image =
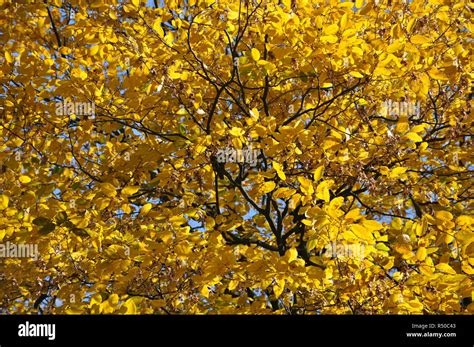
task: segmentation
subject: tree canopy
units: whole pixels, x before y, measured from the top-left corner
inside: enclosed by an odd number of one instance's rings
[[[473,187],[472,138],[472,2],[446,0],[380,1],[299,0],[69,1],[19,2],[2,0],[0,4],[0,84],[0,243],[4,245],[38,245],[37,258],[0,257],[0,310],[5,313],[82,313],[244,314],[285,313],[290,314],[473,313],[474,242],[472,208]]]

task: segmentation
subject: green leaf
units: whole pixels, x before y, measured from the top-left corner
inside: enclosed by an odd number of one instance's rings
[[[56,216],[56,221],[57,225],[61,225],[62,224],[68,220],[67,213],[64,211],[60,211]]]
[[[56,226],[50,219],[43,217],[37,217],[37,218],[33,220],[33,224],[39,226],[40,226],[39,233],[45,235],[55,230]]]
[[[377,243],[375,248],[381,251],[388,252],[390,251],[390,248],[388,247],[383,243]]]
[[[35,225],[39,226],[43,226],[47,224],[47,223],[51,223],[50,219],[43,217],[37,217],[31,222]]]
[[[89,236],[89,235],[86,230],[78,228],[72,228],[72,232],[78,236],[81,237],[85,237]]]
[[[184,136],[186,135],[186,128],[181,124],[180,123],[178,129],[180,134]]]

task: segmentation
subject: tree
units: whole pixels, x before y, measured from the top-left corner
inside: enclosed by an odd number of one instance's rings
[[[129,2],[109,1],[59,0],[27,4],[2,0],[0,21],[2,36],[0,159],[0,242],[9,246],[38,245],[38,258],[6,257],[0,260],[1,307],[8,313],[283,313],[296,314],[473,313],[474,240],[472,210],[472,24],[469,20],[473,3],[447,0],[357,2],[290,0],[233,1],[219,0],[155,1],[153,7],[137,0]]]

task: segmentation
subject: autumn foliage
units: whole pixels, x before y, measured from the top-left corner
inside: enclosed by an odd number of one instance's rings
[[[0,101],[0,244],[37,244],[38,258],[0,257],[0,313],[177,313],[400,314],[473,313],[474,239],[472,209],[473,186],[472,137],[472,2],[455,0],[372,1],[306,0],[245,0],[129,1],[105,0],[0,1]],[[250,163],[247,154],[256,154]]]

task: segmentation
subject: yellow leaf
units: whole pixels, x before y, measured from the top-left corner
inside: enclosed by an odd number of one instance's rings
[[[411,42],[415,44],[423,44],[431,41],[430,40],[430,39],[422,35],[416,34],[411,37]]]
[[[417,135],[419,134],[412,132],[410,132],[405,136],[414,142],[423,142],[423,140],[420,135]]]
[[[346,12],[341,18],[340,22],[340,26],[343,31],[346,26],[348,21],[348,16]]]
[[[126,186],[126,187],[122,189],[121,194],[127,196],[135,194],[140,188],[139,186]]]
[[[338,42],[338,37],[335,35],[326,35],[321,37],[321,41],[324,43],[325,42],[330,43],[334,43]]]
[[[13,62],[13,58],[11,54],[9,53],[11,52],[5,51],[4,54],[5,58],[8,63],[12,63]]]
[[[354,46],[353,48],[352,46],[352,52],[362,57],[364,53],[364,51],[360,48],[358,46]]]
[[[406,134],[406,137],[411,140],[415,142],[422,142],[423,140],[417,133],[413,132],[410,132]]]
[[[323,33],[326,35],[333,35],[337,33],[339,29],[338,25],[337,24],[333,24],[328,26],[323,29]]]
[[[295,192],[295,190],[289,188],[284,187],[277,189],[278,190],[274,193],[274,197],[277,198],[282,198],[286,199],[292,196]]]
[[[426,127],[426,124],[422,124],[414,126],[411,130],[411,132],[418,133],[423,132]]]
[[[374,75],[378,76],[379,75],[386,76],[390,76],[392,74],[391,70],[390,70],[386,68],[378,66],[374,71]]]
[[[238,137],[244,135],[244,133],[245,133],[243,129],[236,127],[232,127],[230,131],[229,129],[229,134],[231,134],[233,136]]]
[[[212,230],[216,224],[215,221],[215,219],[211,217],[207,217],[205,222],[206,224],[206,226],[208,230]]]
[[[360,209],[356,208],[351,210],[345,215],[345,219],[348,220],[350,219],[355,220],[359,219],[360,215]]]
[[[346,1],[348,2],[339,2],[338,6],[341,8],[348,8],[352,9],[354,5],[355,4],[351,1]]]
[[[78,78],[82,80],[85,80],[87,77],[88,76],[86,72],[80,68],[75,68],[71,70],[71,75],[74,77]]]
[[[344,198],[342,197],[339,197],[335,198],[330,201],[329,208],[333,210],[337,210],[341,207],[344,202]]]
[[[153,26],[153,30],[158,33],[158,34],[162,39],[164,36],[164,31],[161,25],[161,19],[158,19],[154,21]]]
[[[193,246],[190,242],[186,241],[182,241],[176,246],[176,250],[175,248],[177,254],[183,256],[187,256],[192,253],[192,250]]]
[[[237,19],[239,17],[239,13],[240,12],[236,11],[229,10],[227,17],[227,19],[232,19],[230,20]]]
[[[249,111],[251,112],[249,112],[253,119],[254,117],[254,120],[258,120],[259,118],[259,112],[257,108],[253,108],[253,109]]]
[[[278,176],[281,180],[285,181],[286,180],[286,176],[284,172],[282,171],[281,166],[280,164],[274,161],[273,160],[272,165],[273,167],[277,173]]]
[[[206,298],[209,298],[209,289],[207,285],[205,285],[201,288],[200,293],[201,295]]]
[[[424,261],[427,255],[427,251],[425,247],[419,247],[416,254],[416,258],[420,261]]]
[[[116,189],[112,184],[108,183],[101,183],[100,186],[101,191],[107,196],[109,197],[113,197],[117,195]]]
[[[297,248],[291,248],[289,249],[288,249],[285,255],[287,259],[288,263],[289,263],[294,260],[297,259],[298,253],[296,249]]]
[[[456,224],[463,226],[468,226],[472,224],[474,224],[474,218],[470,216],[466,215],[462,215],[456,218]]]
[[[474,268],[469,265],[470,264],[464,263],[463,263],[461,267],[464,272],[469,275],[474,275]],[[473,292],[474,294],[474,291]]]
[[[313,178],[315,182],[319,181],[322,177],[324,173],[324,165],[319,165],[315,170],[313,174]]]
[[[363,75],[359,72],[355,71],[351,71],[350,74],[352,76],[358,78],[363,78]]]
[[[99,46],[97,45],[93,46],[89,49],[91,50],[89,51],[91,56],[94,56],[99,50]]]
[[[323,181],[317,186],[316,193],[316,197],[325,201],[325,202],[329,202],[330,200],[330,196],[328,184],[328,181]]]
[[[151,203],[147,203],[144,205],[143,206],[140,211],[140,215],[144,215],[148,213],[152,208],[152,204]]]
[[[359,224],[352,224],[351,226],[351,230],[355,236],[356,236],[361,239],[371,241],[373,238],[373,236],[371,232],[366,228]]]
[[[99,198],[95,200],[95,203],[99,210],[101,211],[105,209],[110,203],[110,199],[108,198]]]
[[[442,272],[449,274],[456,274],[456,272],[452,267],[445,263],[440,263],[434,267],[436,268],[436,269]]]
[[[271,192],[275,187],[276,186],[275,182],[271,181],[268,181],[263,184],[261,189],[261,193],[264,194]]]
[[[24,184],[26,184],[30,182],[31,182],[31,178],[30,177],[25,175],[21,175],[19,178],[19,181]]]
[[[453,215],[450,212],[446,211],[436,211],[434,215],[436,219],[441,220],[446,220],[451,221],[453,219]]]
[[[277,298],[279,298],[281,295],[285,287],[285,280],[276,280],[277,283],[273,286],[273,290],[276,297]]]
[[[423,74],[420,76],[421,86],[423,93],[424,94],[428,93],[429,89],[431,84],[429,76],[427,74]]]
[[[96,304],[100,304],[102,301],[102,296],[98,293],[94,295],[90,298],[89,306],[90,305],[91,306]]]
[[[410,34],[412,31],[412,29],[415,23],[417,18],[415,17],[413,17],[409,22],[407,26],[407,30]]]
[[[372,231],[377,231],[383,229],[383,225],[382,225],[378,222],[374,220],[364,220],[361,224],[369,230]]]
[[[448,77],[443,72],[438,69],[434,68],[433,68],[429,70],[428,73],[433,79],[447,81],[448,79]]]
[[[238,285],[240,283],[236,280],[231,280],[228,285],[228,289],[230,290],[234,290]]]
[[[390,248],[385,245],[385,244],[380,242],[376,244],[375,248],[381,251],[388,252],[390,252]]]
[[[421,273],[427,276],[432,276],[433,274],[433,272],[434,266],[425,264],[420,264],[419,269]],[[427,260],[429,259],[431,258],[427,258]]]
[[[4,195],[0,195],[0,210],[3,210],[7,208],[9,203],[9,199],[8,196]]]
[[[421,312],[423,309],[423,304],[418,301],[420,300],[412,300],[407,303],[408,305],[408,307],[407,307],[410,311],[411,312]]]
[[[252,48],[251,51],[251,56],[253,60],[258,61],[260,60],[260,53],[256,48]]]
[[[390,178],[396,178],[398,177],[407,171],[407,168],[405,167],[397,167],[393,169],[392,169],[389,175]]]
[[[128,299],[127,301],[122,304],[123,305],[121,306],[126,308],[125,314],[135,314],[137,313],[137,309],[135,303],[132,299]]]
[[[300,188],[302,192],[306,195],[311,195],[314,193],[314,189],[312,183],[312,181],[304,177],[300,177],[302,176],[298,177],[298,181],[300,182]]]

